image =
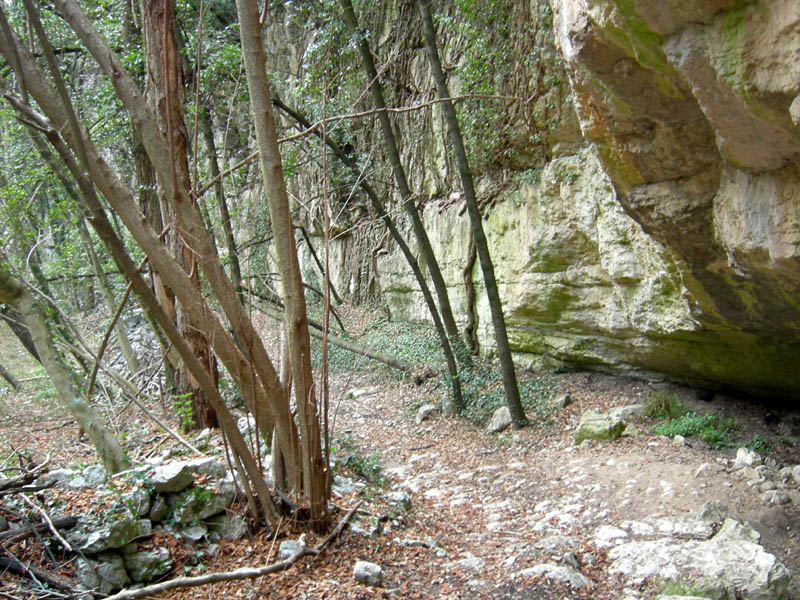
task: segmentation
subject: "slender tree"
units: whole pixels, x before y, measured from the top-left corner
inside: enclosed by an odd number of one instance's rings
[[[433,22],[431,16],[428,0],[417,0],[422,18],[426,51],[437,88],[439,97],[443,100],[442,107],[450,139],[457,162],[473,236],[489,302],[498,356],[501,366],[506,399],[515,426],[519,428],[528,424],[521,402],[515,370],[508,340],[504,316],[487,240],[483,229],[482,218],[477,201],[472,177],[457,117],[449,92],[439,56]]]
[[[197,201],[191,194],[191,181],[188,164],[188,145],[183,110],[183,81],[176,29],[174,0],[143,0],[142,5],[142,19],[146,52],[147,80],[147,95],[157,117],[161,133],[167,143],[170,183],[169,187],[157,174],[162,216],[166,216],[171,230],[171,240],[175,254],[196,289],[200,289],[199,264],[189,239],[172,207],[174,203],[189,202],[197,210]],[[182,424],[187,429],[198,429],[217,425],[216,415],[195,377],[184,367],[176,391],[180,395],[188,395],[191,399],[191,412]],[[217,363],[207,338],[191,326],[183,308],[179,303],[176,322],[184,337],[214,379],[218,379]],[[172,198],[165,197],[170,187]]]
[[[388,113],[380,77],[377,71],[366,33],[360,29],[351,0],[341,0],[345,21],[354,35],[375,106],[378,111],[378,118],[384,142],[402,201],[404,210],[408,216],[418,245],[427,265],[429,274],[438,298],[441,317],[449,338],[450,345],[462,365],[470,366],[471,360],[459,335],[458,330],[453,314],[446,284],[422,220],[416,208],[401,159],[395,134]]]
[[[21,281],[14,277],[4,268],[0,267],[0,303],[12,306],[21,316],[30,333],[38,354],[47,373],[62,403],[73,416],[92,442],[107,472],[111,474],[127,469],[130,465],[129,461],[120,445],[87,400],[83,398],[76,383],[77,375],[70,370],[54,343],[51,329],[43,311]]]
[[[417,281],[438,335],[448,368],[453,396],[453,408],[457,413],[464,409],[464,404],[460,379],[456,360],[432,293],[417,260],[394,221],[386,210],[379,196],[366,179],[361,176],[361,171],[351,153],[345,152],[342,146],[329,135],[324,137],[326,144],[334,154],[351,172],[369,199],[375,211],[402,252]],[[278,98],[272,97],[273,104],[305,128],[311,128],[311,121],[298,111],[288,106]],[[314,134],[321,137],[320,132],[314,128]]]
[[[259,151],[260,164],[270,213],[285,306],[285,325],[295,402],[298,412],[303,448],[304,491],[309,503],[312,522],[324,523],[326,519],[329,470],[322,452],[322,436],[310,359],[311,355],[305,301],[291,218],[288,196],[283,178],[283,172],[271,104],[258,8],[256,0],[237,0],[243,57],[250,95],[250,103]]]

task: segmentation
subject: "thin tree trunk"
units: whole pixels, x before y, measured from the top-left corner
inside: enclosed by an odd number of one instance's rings
[[[295,489],[299,489],[301,474],[298,434],[289,407],[288,398],[281,386],[273,365],[253,325],[215,253],[208,234],[193,207],[188,201],[179,201],[172,206],[202,264],[205,276],[236,337],[247,354],[248,365],[254,369],[261,384],[254,392],[256,403],[253,410],[266,410],[270,415],[258,421],[264,423],[273,418],[279,424],[278,433],[291,461],[289,467]],[[135,83],[123,67],[119,59],[99,34],[74,0],[52,0],[55,5],[85,45],[114,87],[116,93],[128,111],[160,179],[170,185],[165,196],[172,198],[173,194],[166,142],[154,125],[155,119]],[[152,231],[142,227],[141,217],[134,217],[132,208],[123,199],[129,194],[92,147],[92,160],[88,164],[92,177],[106,197],[119,203],[113,206],[117,214],[126,216],[126,225],[140,245],[152,249],[151,259],[154,269],[176,280],[181,276],[171,270],[174,264],[157,253],[160,243],[152,238]],[[210,320],[215,328],[220,323],[209,314],[202,313],[194,318]],[[36,72],[32,57],[27,53],[24,67]],[[191,290],[170,286],[177,295],[190,295]],[[51,117],[55,123],[62,123],[64,118],[57,109]],[[216,333],[204,328],[214,344],[218,356]],[[37,93],[43,96],[42,101],[46,103],[48,92],[38,86]],[[271,401],[262,405],[262,390]],[[40,80],[38,76],[32,76],[32,81],[38,84]],[[219,344],[228,344],[226,339]],[[242,390],[247,395],[251,390]]]
[[[8,382],[14,390],[18,390],[20,386],[14,377],[4,368],[2,364],[0,364],[0,376]]]
[[[238,294],[242,297],[242,278],[237,246],[232,226],[232,222],[225,197],[222,178],[219,177],[220,173],[219,163],[216,153],[217,152],[212,127],[211,118],[207,110],[200,110],[200,126],[207,149],[210,172],[213,179],[218,179],[215,184],[216,202],[219,210],[228,253],[231,281]]]
[[[429,8],[429,0],[417,0],[422,17],[426,50],[440,98],[444,100],[442,107],[458,167],[477,252],[483,275],[490,308],[495,335],[498,356],[501,366],[506,399],[515,426],[519,428],[528,424],[521,402],[515,370],[508,340],[504,316],[487,240],[483,228],[481,215],[478,206],[471,173],[457,118],[446,83],[438,52],[434,27]]]
[[[253,372],[252,364],[241,355],[226,330],[216,319],[213,313],[198,294],[193,295],[186,274],[166,251],[158,237],[147,225],[146,219],[138,211],[130,193],[115,176],[91,142],[72,111],[71,104],[57,70],[52,71],[63,100],[63,105],[28,51],[10,34],[0,37],[0,52],[17,70],[18,80],[26,82],[38,104],[58,126],[54,127],[44,118],[6,93],[5,97],[19,113],[45,133],[77,181],[92,214],[91,222],[104,242],[117,240],[109,249],[123,272],[131,279],[137,292],[157,319],[187,364],[195,366],[194,375],[209,389],[216,391],[207,373],[197,367],[198,362],[150,290],[138,279],[137,269],[125,253],[124,247],[106,218],[87,175],[91,176],[110,203],[119,213],[127,227],[157,269],[166,274],[173,287],[179,290],[186,304],[192,307],[191,315],[197,328],[211,333],[219,355],[226,360],[226,367],[253,410],[261,411],[267,432],[271,427],[271,414],[264,390]],[[234,449],[239,442],[244,451],[242,459],[255,486],[266,515],[274,524],[276,511],[254,459],[249,454],[231,416],[226,412],[218,412],[227,419],[222,423]],[[81,159],[82,167],[77,165],[57,132],[65,136]],[[226,410],[217,393],[212,399],[220,402],[217,411]],[[111,58],[112,54],[107,48],[103,56]],[[118,66],[117,73],[125,72]]]
[[[143,29],[145,40],[148,81],[148,95],[158,119],[161,132],[167,142],[172,194],[172,198],[165,197],[169,186],[157,176],[161,197],[162,214],[169,215],[174,251],[176,256],[196,289],[200,290],[199,267],[191,243],[171,208],[172,204],[189,200],[197,210],[196,201],[190,196],[191,182],[188,167],[188,150],[183,111],[183,87],[180,58],[175,30],[174,0],[145,0],[142,4]],[[216,415],[195,377],[184,367],[181,372],[178,396],[189,395],[191,399],[191,416],[183,421],[184,430],[200,429],[218,425]],[[177,324],[185,339],[194,350],[196,355],[214,380],[218,380],[217,363],[206,337],[190,325],[183,306],[178,305]]]
[[[111,474],[128,469],[130,464],[121,447],[87,400],[81,397],[81,393],[73,381],[73,374],[67,367],[65,361],[56,348],[52,340],[52,333],[41,310],[21,282],[13,277],[4,269],[0,267],[0,302],[11,305],[19,312],[29,331],[42,363],[62,402],[91,440],[107,472]]]
[[[370,200],[374,209],[401,250],[417,281],[437,332],[442,350],[445,356],[453,394],[453,410],[458,413],[463,410],[464,404],[457,364],[436,304],[427,282],[416,258],[391,217],[385,209],[378,195],[368,182],[361,177],[356,161],[350,156],[331,137],[326,136],[325,141],[334,153],[351,171]],[[273,103],[284,112],[293,118],[305,128],[310,128],[311,122],[297,111],[289,107],[277,98],[273,98]],[[315,129],[314,134],[320,136],[319,131]]]
[[[312,523],[322,525],[327,519],[327,497],[329,470],[322,454],[320,424],[310,360],[310,344],[304,295],[292,224],[288,197],[283,178],[283,173],[270,100],[270,91],[262,42],[258,7],[255,0],[237,0],[243,58],[250,93],[251,111],[253,116],[262,174],[271,218],[282,285],[286,316],[285,323],[288,336],[292,373],[292,380],[301,433],[303,472],[303,490],[308,503]]]
[[[22,345],[37,362],[42,362],[33,342],[30,332],[23,322],[21,317],[18,312],[13,309],[13,307],[6,305],[0,305],[0,317],[9,327],[14,335]]]
[[[378,110],[378,117],[386,148],[403,204],[403,207],[411,222],[415,237],[424,258],[439,301],[439,310],[452,348],[460,364],[469,368],[472,361],[459,335],[450,302],[446,283],[442,275],[438,262],[423,224],[415,205],[413,196],[410,190],[405,171],[401,161],[396,139],[386,108],[383,90],[366,34],[360,30],[351,0],[341,0],[345,20],[355,36],[359,36],[357,44],[375,105]]]

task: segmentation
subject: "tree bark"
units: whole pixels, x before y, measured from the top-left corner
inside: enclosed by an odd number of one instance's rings
[[[23,322],[19,314],[11,306],[5,305],[0,305],[0,317],[9,327],[14,335],[22,345],[37,362],[42,362],[33,342],[30,332]]]
[[[237,0],[243,57],[250,95],[251,112],[253,116],[261,168],[272,224],[285,307],[285,324],[288,337],[294,394],[301,434],[303,473],[303,491],[308,502],[312,523],[323,524],[327,519],[327,500],[329,467],[325,462],[321,447],[320,421],[310,360],[311,356],[305,301],[290,212],[270,100],[270,90],[267,77],[258,7],[255,0]]]
[[[130,464],[121,447],[87,400],[83,398],[73,380],[73,375],[52,341],[52,333],[41,310],[23,284],[4,269],[0,267],[0,302],[11,305],[18,311],[29,330],[33,341],[42,363],[62,402],[90,438],[107,472],[113,474],[129,468]]]
[[[142,18],[146,52],[148,94],[154,112],[157,116],[161,133],[167,142],[171,186],[166,185],[161,176],[157,174],[162,212],[170,222],[173,251],[196,289],[200,289],[199,268],[195,254],[177,216],[171,208],[174,203],[188,202],[192,205],[189,209],[197,210],[196,200],[190,195],[191,183],[188,167],[188,152],[183,110],[183,81],[175,27],[174,0],[145,0],[142,4]],[[181,420],[185,431],[217,426],[217,419],[214,411],[195,377],[184,367],[181,371],[176,393],[178,397],[189,395],[191,399],[191,413]],[[195,354],[214,380],[218,380],[217,364],[207,337],[190,325],[183,306],[178,304],[177,324],[185,339],[194,350]],[[166,197],[168,187],[171,187],[172,197]]]
[[[429,0],[417,0],[422,17],[426,50],[434,79],[441,99],[445,100],[442,105],[449,136],[455,154],[477,252],[483,275],[491,313],[496,342],[497,351],[502,371],[506,399],[515,427],[519,428],[528,424],[521,402],[515,370],[508,340],[504,316],[487,240],[483,228],[482,219],[477,202],[472,177],[455,110],[450,98],[437,47],[434,27],[429,8]]]
[[[411,222],[415,237],[424,258],[439,301],[439,309],[452,349],[461,365],[470,368],[471,360],[459,335],[450,302],[447,287],[426,231],[415,205],[414,201],[400,157],[396,139],[386,108],[383,90],[366,35],[360,30],[351,0],[341,0],[345,20],[354,35],[358,36],[358,48],[376,108],[379,109],[378,117],[386,148],[403,204],[403,207]]]
[[[242,286],[242,278],[237,245],[233,231],[231,218],[224,192],[223,183],[221,178],[216,146],[214,139],[212,124],[208,109],[200,110],[200,126],[207,149],[210,173],[213,179],[217,180],[214,187],[216,201],[220,214],[228,254],[231,282],[241,297],[243,293]]]

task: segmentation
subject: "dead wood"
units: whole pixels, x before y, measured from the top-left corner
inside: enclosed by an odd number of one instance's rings
[[[16,528],[0,533],[0,543],[4,544],[8,543],[11,544],[19,542],[35,534],[34,532],[42,532],[50,528],[46,522],[33,525],[28,525]],[[77,523],[78,519],[73,516],[67,516],[52,520],[52,524],[55,529],[68,529],[72,527]]]

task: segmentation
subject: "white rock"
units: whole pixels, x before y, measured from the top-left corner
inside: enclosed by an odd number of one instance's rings
[[[510,410],[507,406],[504,406],[499,408],[495,411],[487,428],[488,433],[497,433],[502,431],[511,425],[512,421],[511,417]]]
[[[380,587],[382,584],[382,570],[379,565],[365,561],[357,561],[354,566],[353,571],[353,577],[360,583],[376,587]]]
[[[744,447],[739,447],[737,451],[734,468],[751,467],[755,467],[762,464],[762,458],[756,452]]]

